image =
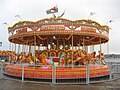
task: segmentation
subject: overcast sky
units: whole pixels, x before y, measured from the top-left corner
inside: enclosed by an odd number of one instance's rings
[[[120,0],[0,0],[0,42],[1,40],[3,44],[1,48],[0,46],[0,49],[5,50],[3,49],[7,50],[9,49],[8,32],[7,28],[10,26],[14,25],[17,22],[21,20],[20,18],[15,17],[15,15],[20,15],[23,21],[25,20],[29,20],[36,21],[44,18],[48,18],[52,16],[51,15],[47,15],[45,11],[57,5],[59,10],[59,12],[55,15],[61,15],[64,10],[65,10],[65,14],[63,17],[63,18],[72,19],[70,20],[87,19],[89,18],[95,20],[101,24],[107,24],[111,29],[109,39],[110,37],[109,45],[110,49],[110,53],[120,53],[120,29],[119,31],[120,25]],[[95,12],[95,14],[93,16],[89,17],[90,16],[90,12]],[[110,20],[114,20],[114,22],[108,23]],[[5,21],[7,24],[8,25],[3,24]]]

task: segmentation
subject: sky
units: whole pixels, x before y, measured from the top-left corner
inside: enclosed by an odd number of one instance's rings
[[[1,45],[0,50],[9,50],[9,46],[10,44],[8,40],[9,35],[8,34],[8,27],[12,26],[16,23],[22,20],[23,21],[37,21],[42,19],[51,17],[51,15],[47,15],[45,11],[57,5],[59,10],[58,13],[56,13],[57,16],[61,15],[64,11],[65,9],[65,13],[63,17],[71,20],[90,19],[94,20],[98,22],[102,25],[108,25],[111,29],[110,28],[109,41],[109,53],[120,53],[120,32],[119,28],[120,24],[120,0],[0,0],[0,42],[2,42],[2,47]],[[106,45],[102,45],[103,49],[105,49],[105,51],[107,47],[107,43]],[[20,15],[21,18],[18,18],[14,16],[16,15]],[[95,12],[95,14],[91,16],[90,15],[91,12]],[[113,20],[113,22],[109,23],[110,20]],[[5,23],[6,21],[7,25],[3,23]]]

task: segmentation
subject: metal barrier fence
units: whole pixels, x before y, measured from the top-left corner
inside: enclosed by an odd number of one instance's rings
[[[27,81],[25,82],[32,81],[33,81],[41,83],[53,83],[53,76],[51,75],[54,75],[53,70],[55,70],[51,67],[53,66],[49,66],[35,65],[26,65],[28,66],[24,65],[22,67],[22,81]],[[29,72],[28,68],[29,66],[30,70]]]
[[[81,84],[79,83],[83,84],[88,83],[88,78],[90,78],[86,75],[88,75],[88,71],[86,70],[87,68],[87,66],[76,66],[72,67],[68,66],[63,66],[65,67],[58,67],[60,68],[53,67],[55,72],[54,74],[56,74],[53,76],[57,76],[55,78],[55,84]],[[80,68],[82,69],[79,69]]]
[[[111,72],[110,76],[110,80],[112,80],[120,78],[120,64],[113,64],[111,65],[110,66],[110,74]]]
[[[109,65],[109,73],[110,71],[109,75],[104,76],[100,76],[100,74],[99,73],[95,73],[93,69],[91,72],[91,68],[90,65],[84,66],[76,66],[72,67],[68,66],[60,67],[59,68],[54,66],[50,66],[34,65],[24,65],[24,64],[22,65],[14,64],[14,69],[10,70],[6,67],[9,65],[4,65],[4,63],[0,63],[0,78],[11,79],[11,78],[15,80],[21,80],[23,82],[32,82],[41,83],[58,84],[87,84],[91,83],[102,82],[116,79],[120,78],[120,64],[113,64]],[[93,74],[97,76],[95,77],[91,77]],[[79,68],[83,68],[84,69],[79,69]],[[100,71],[100,70],[101,69],[97,70]],[[101,72],[104,73],[106,72]],[[99,76],[101,77],[96,77]]]
[[[4,71],[3,66],[4,68],[3,64],[4,65],[1,61],[0,64],[0,79],[4,78],[3,77],[3,69]]]
[[[2,71],[1,66],[2,64],[0,62],[0,80],[2,77]]]

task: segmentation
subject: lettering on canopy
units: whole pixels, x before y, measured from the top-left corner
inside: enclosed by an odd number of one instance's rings
[[[83,27],[82,25],[81,30],[81,31],[86,32],[91,32],[96,33],[96,28],[90,27]]]
[[[20,28],[22,29],[17,29],[16,32],[16,34],[21,33],[27,32],[27,28]]]
[[[65,26],[63,25],[44,25],[39,29],[42,30],[65,30]]]

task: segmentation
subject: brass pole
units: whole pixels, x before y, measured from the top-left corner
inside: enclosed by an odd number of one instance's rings
[[[74,53],[73,52],[74,41],[73,40],[73,34],[72,37],[72,68],[74,66],[73,57]]]
[[[85,50],[85,46],[84,35],[83,38],[83,50]]]
[[[101,41],[101,37],[100,40],[100,53],[102,50]]]
[[[57,38],[57,51],[59,48],[59,42]]]
[[[102,50],[101,41],[101,37],[100,39],[100,54],[99,52],[100,56],[100,62],[101,60],[101,54]]]
[[[35,52],[36,48],[36,40],[35,31],[34,34],[34,64],[36,64]]]
[[[20,44],[18,44],[18,48],[17,59],[18,61],[18,57],[20,53]]]

